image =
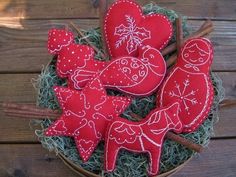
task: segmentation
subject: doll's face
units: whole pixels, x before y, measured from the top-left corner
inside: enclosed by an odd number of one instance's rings
[[[197,66],[205,64],[210,58],[210,46],[204,41],[200,39],[194,39],[190,41],[185,45],[185,46],[182,52],[182,57],[185,62],[190,63]]]

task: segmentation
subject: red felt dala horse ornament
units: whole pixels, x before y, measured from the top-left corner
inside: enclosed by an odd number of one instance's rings
[[[196,130],[200,125],[208,116],[211,106],[213,102],[214,92],[212,82],[210,76],[209,70],[212,63],[213,57],[213,48],[211,43],[208,39],[204,38],[195,38],[187,41],[183,46],[177,60],[176,64],[169,75],[166,79],[161,87],[160,91],[158,95],[157,104],[161,107],[169,104],[177,100],[181,99],[180,106],[180,111],[179,115],[184,127],[182,132],[192,132]]]
[[[168,131],[172,130],[177,133],[180,133],[182,130],[182,123],[178,115],[179,109],[179,103],[177,102],[162,108],[157,108],[148,114],[148,116],[139,122],[132,122],[126,119],[120,118],[115,118],[108,126],[107,131],[105,137],[105,171],[113,171],[115,167],[116,158],[118,153],[120,149],[124,149],[129,150],[135,152],[139,152],[148,153],[150,160],[150,164],[149,175],[157,175],[159,168],[159,163],[163,141],[165,135]]]

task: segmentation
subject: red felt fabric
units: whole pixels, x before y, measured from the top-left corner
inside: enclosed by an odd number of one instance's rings
[[[78,91],[63,87],[55,87],[54,90],[63,111],[61,117],[57,120],[46,130],[45,135],[48,136],[69,136],[74,138],[77,148],[83,161],[87,161],[96,147],[99,142],[104,139],[105,131],[108,123],[115,117],[119,116],[127,107],[131,102],[130,98],[116,96],[107,96],[106,92],[99,79],[96,77],[87,84],[82,91]]]
[[[53,29],[49,31],[48,36],[48,51],[52,54],[58,54],[58,53],[62,48],[67,46],[73,43],[74,37],[72,32],[63,30]]]
[[[178,115],[179,109],[179,103],[177,102],[162,108],[157,108],[152,111],[148,114],[146,118],[139,122],[132,122],[122,118],[116,118],[111,122],[108,125],[107,131],[105,137],[105,171],[113,171],[115,167],[116,158],[120,149],[124,149],[135,152],[142,153],[148,153],[150,160],[149,167],[149,171],[148,171],[150,175],[156,175],[158,174],[161,151],[162,146],[164,137],[167,132],[171,130],[175,131],[176,133],[180,133],[182,130],[182,124]]]
[[[106,63],[106,67],[105,67],[100,71],[98,71],[101,79],[106,88],[111,88],[116,89],[129,94],[136,96],[146,96],[151,94],[156,90],[163,79],[165,75],[166,69],[166,65],[164,60],[162,56],[159,51],[149,46],[146,46],[139,49],[139,55],[137,58],[135,57],[128,56],[116,58]],[[69,77],[69,81],[73,82],[75,88],[79,89],[82,85],[79,83],[84,83],[88,78],[91,72],[88,70],[86,71],[79,68]]]
[[[179,115],[184,126],[183,132],[192,132],[196,130],[200,125],[208,116],[211,106],[213,102],[214,92],[212,83],[209,72],[213,59],[213,47],[211,43],[208,39],[204,38],[195,38],[189,40],[184,44],[178,57],[177,62],[170,73],[165,80],[160,89],[157,100],[157,104],[161,107],[169,104],[179,99],[181,100],[180,105],[181,110]]]
[[[141,7],[131,0],[118,0],[110,8],[105,18],[104,32],[109,51],[112,58],[109,62],[98,61],[94,59],[95,52],[90,46],[75,44],[73,35],[70,31],[53,29],[49,31],[48,46],[49,52],[57,55],[57,72],[60,77],[67,78],[69,88],[59,87],[55,87],[55,92],[61,107],[63,111],[61,117],[57,120],[46,130],[45,135],[50,136],[70,136],[74,138],[78,150],[83,161],[87,161],[98,144],[101,140],[105,139],[105,171],[114,171],[117,155],[120,149],[125,149],[130,151],[148,154],[150,159],[149,175],[158,175],[160,156],[164,137],[167,132],[173,129],[176,133],[185,132],[194,132],[207,117],[213,102],[214,92],[209,73],[213,58],[213,47],[209,40],[204,38],[196,38],[187,40],[181,49],[177,62],[162,84],[166,71],[166,65],[162,55],[159,51],[166,46],[172,35],[172,27],[170,22],[164,15],[143,15]],[[136,96],[146,96],[155,92],[161,83],[162,83],[157,95],[157,108],[150,112],[146,118],[139,122],[132,122],[119,117],[130,103],[130,99],[124,97],[108,96],[104,88],[112,88]]]
[[[85,80],[87,81],[81,82],[80,83],[80,88],[77,89],[79,89],[83,88],[90,79],[92,75],[104,68],[106,63],[96,60],[94,60],[94,49],[86,45],[82,45],[76,44],[74,42],[74,37],[72,33],[70,31],[57,29],[50,29],[48,35],[48,49],[49,53],[53,54],[57,54],[57,73],[60,77],[65,78],[69,78],[69,77],[76,69],[80,69],[81,72],[86,71],[86,73],[89,73],[89,78]],[[69,86],[73,89],[73,85],[70,86],[71,83],[72,85],[72,81],[69,81]]]
[[[114,58],[127,55],[132,56],[138,56],[138,46],[149,45],[159,50],[163,49],[168,43],[172,36],[173,31],[171,22],[169,20],[166,16],[159,14],[143,15],[142,8],[135,1],[129,0],[119,0],[112,4],[107,13],[105,17],[104,28],[104,32],[108,50],[109,50],[110,56]]]
[[[112,88],[122,91],[135,96],[146,96],[152,94],[157,88],[163,79],[165,75],[166,69],[166,65],[164,59],[161,54],[157,49],[147,46],[139,47],[138,57],[126,56],[115,58],[108,62],[98,61],[94,59],[94,52],[92,48],[88,46],[76,44],[68,38],[68,34],[72,35],[69,31],[53,29],[49,31],[48,46],[55,46],[57,48],[49,47],[49,52],[56,53],[51,51],[56,51],[57,56],[57,72],[60,77],[68,79],[68,84],[70,88],[77,89],[82,89],[90,79],[95,73],[99,73],[101,79],[105,87]],[[67,45],[64,45],[64,40],[68,39]]]

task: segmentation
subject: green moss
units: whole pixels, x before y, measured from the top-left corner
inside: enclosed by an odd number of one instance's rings
[[[114,176],[117,177],[127,177],[125,176],[142,177],[147,176],[148,162],[148,157],[144,154],[136,154],[124,150],[120,151],[115,171],[111,173],[105,173],[103,170],[104,144],[101,142],[87,163],[83,163],[77,152],[73,139],[66,137],[47,137],[43,135],[44,130],[52,123],[48,118],[42,121],[36,121],[42,128],[35,131],[38,138],[44,147],[51,151],[60,152],[75,163],[85,169],[100,175],[110,177]],[[38,100],[37,105],[54,109],[59,109],[58,103],[54,95],[52,88],[55,85],[66,85],[65,81],[57,77],[55,69],[55,60],[53,60],[51,64],[46,67],[39,76],[34,85],[38,92]],[[213,125],[218,119],[218,106],[224,95],[224,90],[220,79],[212,72],[212,78],[215,89],[215,99],[208,118],[200,127],[196,132],[188,134],[180,134],[184,137],[204,146],[207,146],[213,133]],[[170,170],[178,166],[195,154],[194,152],[177,143],[167,139],[164,143],[161,157],[160,172],[162,173]],[[156,96],[154,95],[147,97],[137,98],[133,101],[131,106],[123,113],[123,117],[132,120],[132,118],[127,114],[131,111],[143,117],[149,113],[149,111],[155,107],[155,100]],[[177,15],[174,11],[165,9],[153,4],[149,4],[144,7],[145,14],[156,13],[161,13],[167,15],[172,22],[175,28],[174,22],[177,16]],[[101,37],[100,31],[98,27],[97,29],[92,29],[88,31],[84,31],[85,37],[89,39],[96,46],[100,49],[102,48]],[[188,31],[186,18],[183,18],[183,24],[184,36],[188,35]],[[77,43],[83,44],[87,43],[81,38],[76,38]],[[109,91],[109,94],[115,95],[120,93]],[[97,54],[96,58],[101,59],[100,54]],[[176,41],[174,36],[171,42]]]

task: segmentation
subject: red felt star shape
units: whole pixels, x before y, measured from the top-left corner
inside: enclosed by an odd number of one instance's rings
[[[54,90],[63,111],[61,117],[57,120],[46,130],[45,135],[48,136],[67,136],[74,137],[77,148],[83,161],[87,161],[96,147],[99,142],[104,139],[105,132],[107,124],[115,117],[122,113],[131,102],[130,98],[113,96],[108,96],[99,78],[96,77],[86,85],[82,91],[73,90],[68,88],[55,86]]]

